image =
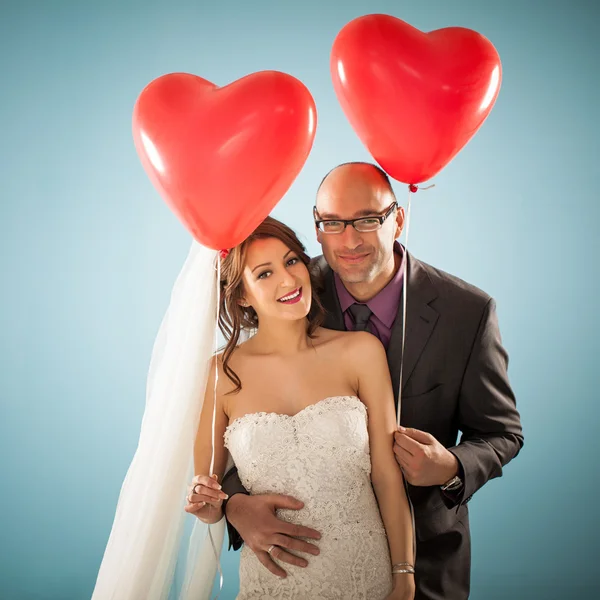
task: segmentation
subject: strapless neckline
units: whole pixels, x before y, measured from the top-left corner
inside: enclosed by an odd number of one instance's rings
[[[245,420],[263,417],[279,417],[284,420],[294,420],[308,412],[310,412],[318,407],[321,408],[323,405],[335,400],[349,400],[357,402],[366,409],[366,408],[360,399],[354,395],[344,395],[340,396],[330,396],[309,405],[305,407],[293,415],[289,415],[281,413],[260,411],[256,412],[247,413],[237,418],[230,422],[225,431],[226,433],[236,425]]]

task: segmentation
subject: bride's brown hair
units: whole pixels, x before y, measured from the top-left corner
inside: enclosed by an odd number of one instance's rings
[[[296,254],[309,270],[311,285],[311,309],[308,318],[307,336],[311,338],[324,319],[324,309],[317,294],[318,282],[309,267],[310,258],[306,253],[305,248],[293,230],[283,223],[271,217],[267,217],[244,242],[233,248],[225,258],[221,260],[219,327],[226,340],[223,356],[223,369],[226,375],[237,386],[230,393],[238,393],[242,387],[241,380],[229,365],[230,358],[239,340],[242,329],[256,329],[258,325],[258,316],[252,307],[240,306],[244,296],[243,275],[249,245],[257,239],[276,238],[285,244],[290,250]]]

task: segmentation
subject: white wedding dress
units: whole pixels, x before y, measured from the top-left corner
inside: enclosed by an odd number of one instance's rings
[[[371,469],[366,407],[356,396],[329,397],[292,416],[269,413],[251,413],[233,421],[225,431],[225,443],[237,467],[242,483],[251,494],[284,494],[294,496],[305,504],[300,511],[280,510],[277,516],[289,522],[301,524],[319,530],[323,536],[316,543],[320,549],[319,556],[303,555],[308,561],[308,567],[302,568],[280,563],[289,576],[282,579],[270,573],[258,560],[253,552],[245,546],[241,550],[239,600],[255,599],[338,600],[382,600],[390,593],[392,585],[390,555],[385,531],[370,479]]]

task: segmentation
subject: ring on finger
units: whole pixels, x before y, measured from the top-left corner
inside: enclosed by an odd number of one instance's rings
[[[276,545],[272,545],[268,548],[267,552],[272,558],[272,552],[275,547],[276,549]]]

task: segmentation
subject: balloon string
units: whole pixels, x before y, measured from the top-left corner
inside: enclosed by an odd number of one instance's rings
[[[398,394],[397,417],[397,426],[400,427],[402,403],[403,370],[405,350],[406,326],[408,286],[408,247],[411,207],[411,196],[420,189],[426,190],[435,187],[435,184],[422,188],[420,188],[416,185],[412,184],[408,186],[408,196],[406,216],[406,223],[405,250],[402,261],[403,265],[402,314],[402,349],[400,367],[400,377]],[[416,562],[416,549],[417,545],[416,534],[416,528],[413,503],[410,498],[406,477],[404,477],[405,489],[411,515],[413,538],[413,563]]]
[[[214,334],[214,346],[215,368],[215,378],[213,398],[213,407],[211,437],[211,459],[209,472],[211,476],[214,474],[215,454],[216,411],[217,407],[217,386],[219,377],[218,366],[218,327],[219,321],[220,299],[221,261],[219,256],[216,256],[216,318]],[[214,600],[218,600],[223,588],[224,581],[224,577],[220,562],[220,557],[213,538],[211,530],[211,526],[209,523],[208,528],[208,536],[210,540],[216,562],[217,569],[219,573],[219,589]]]
[[[216,419],[217,395],[217,387],[219,375],[218,368],[218,359],[217,355],[218,349],[218,326],[220,302],[220,288],[221,266],[221,261],[217,255],[216,262],[216,309],[214,337],[215,376],[215,380],[213,394],[213,411],[212,418],[211,441],[211,459],[209,472],[212,477],[214,472],[215,454],[215,441]]]
[[[419,189],[426,190],[433,188],[435,184],[420,188],[420,187],[411,183],[408,187],[408,196],[406,216],[406,223],[405,250],[402,261],[403,265],[402,312],[403,319],[402,322],[402,342],[401,346],[402,352],[400,366],[400,378],[398,395],[397,416],[397,426],[400,427],[401,413],[402,385],[403,383],[403,372],[406,330],[407,301],[408,289],[407,283],[408,269],[407,255],[409,235],[411,204],[411,200],[412,194],[417,192]]]
[[[218,600],[223,588],[224,582],[224,577],[222,569],[220,563],[220,559],[212,534],[210,525],[208,525],[208,534],[216,561],[217,565],[217,569],[219,573],[219,589],[213,600]]]
[[[400,375],[397,410],[397,426],[400,428],[401,412],[404,356],[405,347],[406,327],[407,299],[408,291],[407,287],[408,265],[407,257],[411,207],[411,195],[414,193],[412,188],[417,186],[409,186],[409,190],[407,206],[406,219],[405,249],[402,261],[403,265],[402,307],[402,339],[401,350]]]

